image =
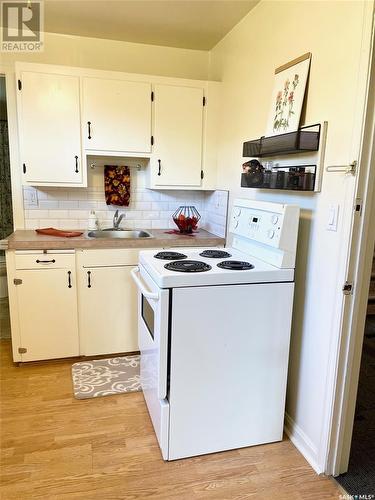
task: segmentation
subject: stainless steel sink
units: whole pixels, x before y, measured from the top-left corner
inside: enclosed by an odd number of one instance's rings
[[[88,232],[88,237],[93,238],[119,239],[125,239],[152,238],[153,236],[149,232],[141,230],[120,230],[107,229],[103,230],[96,230]]]

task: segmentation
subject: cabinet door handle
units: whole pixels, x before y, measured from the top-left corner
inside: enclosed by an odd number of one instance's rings
[[[87,122],[88,128],[88,139],[91,139],[92,138],[91,133],[91,122],[89,121]]]
[[[161,161],[162,160],[158,159],[158,174],[156,175],[161,176]]]
[[[68,288],[72,288],[71,279],[71,271],[68,271]]]
[[[41,260],[37,259],[36,262],[37,263],[54,263],[56,262],[55,259],[49,260]]]
[[[87,283],[88,288],[91,288],[91,271],[87,271],[88,285]]]
[[[75,173],[78,173],[79,172],[78,167],[78,157],[76,154],[75,159]]]

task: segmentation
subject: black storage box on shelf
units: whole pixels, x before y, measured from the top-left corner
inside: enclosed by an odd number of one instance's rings
[[[249,188],[268,189],[294,190],[303,191],[314,191],[316,174],[316,165],[301,165],[297,166],[282,166],[274,167],[270,170],[242,173],[241,178],[241,187]]]
[[[243,157],[255,157],[259,158],[285,154],[290,154],[307,152],[319,150],[320,133],[321,125],[319,124],[299,128],[297,131],[268,137],[263,136],[259,139],[248,141],[243,143]]]

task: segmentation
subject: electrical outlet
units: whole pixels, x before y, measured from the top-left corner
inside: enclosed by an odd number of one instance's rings
[[[37,192],[34,188],[30,187],[24,187],[23,192],[24,202],[27,207],[38,207],[38,197]]]

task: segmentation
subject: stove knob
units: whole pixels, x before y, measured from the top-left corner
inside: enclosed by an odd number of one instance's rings
[[[278,221],[279,220],[277,215],[273,215],[271,219],[272,224],[276,225]]]
[[[274,236],[275,234],[275,231],[271,229],[268,231],[268,236],[271,240]]]

